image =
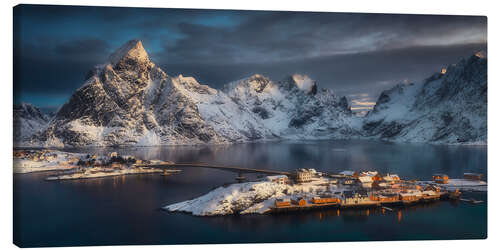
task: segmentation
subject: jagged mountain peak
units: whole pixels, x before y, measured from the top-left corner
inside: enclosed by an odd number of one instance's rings
[[[130,40],[117,50],[109,56],[109,61],[114,67],[122,62],[128,63],[127,62],[145,63],[150,62],[149,57],[140,40]]]
[[[483,58],[487,58],[487,53],[484,51],[482,50],[477,52],[476,51],[475,56],[482,59]]]
[[[214,89],[207,85],[200,84],[194,77],[188,76],[184,76],[181,74],[176,77],[174,77],[170,79],[173,86],[177,87],[181,87],[187,91],[190,91],[187,93],[189,96],[189,92],[199,94],[208,94],[212,95],[217,93],[217,90]]]
[[[259,80],[270,81],[269,78],[261,74],[255,74],[251,76],[247,79],[252,80]]]
[[[14,105],[13,110],[14,139],[14,141],[17,145],[17,143],[28,138],[43,127],[49,121],[49,117],[42,112],[39,108],[32,104],[28,103],[21,103],[17,105]]]
[[[48,121],[48,117],[37,107],[30,103],[21,102],[23,103],[17,104],[19,105],[14,105],[14,116],[19,116],[25,118],[34,119],[38,119],[44,121]]]
[[[253,91],[257,93],[261,93],[268,87],[272,86],[272,81],[267,77],[261,74],[254,74],[255,75],[235,81],[229,83],[224,86],[224,92],[230,93],[231,92],[237,91],[237,89],[241,90],[244,89]]]
[[[300,90],[306,92],[304,93],[315,95],[317,92],[317,86],[316,81],[311,79],[310,77],[306,75],[297,74],[293,74],[289,76],[285,78],[286,79],[280,83],[285,83],[285,87],[289,89],[297,88]]]
[[[36,108],[33,104],[24,102],[19,103],[21,104],[16,104],[14,105],[14,109],[22,109],[27,110]]]

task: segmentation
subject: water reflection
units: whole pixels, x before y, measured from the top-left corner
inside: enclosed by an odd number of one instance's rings
[[[252,215],[209,217],[197,217],[180,213],[171,213],[161,210],[161,206],[198,197],[221,185],[236,182],[234,173],[215,169],[189,168],[178,174],[169,176],[154,175],[124,176],[98,179],[52,182],[43,181],[47,173],[14,175],[14,230],[17,240],[22,239],[26,246],[94,245],[99,244],[151,244],[206,243],[279,242],[357,240],[436,239],[471,238],[484,238],[486,234],[486,194],[482,193],[467,194],[468,198],[472,197],[485,202],[475,205],[447,201],[397,208],[392,211],[378,208],[370,209],[335,209],[275,215]],[[179,162],[203,162],[214,164],[290,171],[302,167],[310,167],[326,172],[337,172],[343,170],[372,170],[395,173],[406,179],[429,179],[434,172],[446,173],[452,178],[461,177],[464,172],[476,172],[486,174],[487,147],[466,147],[399,144],[364,141],[309,141],[299,142],[263,143],[211,146],[151,147],[72,149],[79,152],[102,153],[116,151],[120,154],[136,155],[140,158],[168,160]]]
[[[486,167],[487,151],[485,146],[457,146],[414,144],[400,144],[369,141],[342,140],[338,141],[290,142],[255,143],[230,145],[145,147],[115,148],[93,148],[89,151],[101,153],[116,151],[121,154],[131,154],[146,159],[152,159],[171,160],[177,162],[201,162],[222,165],[234,165],[243,167],[282,170],[292,170],[298,168],[315,168],[321,171],[332,172],[344,170],[375,170],[386,173],[396,173],[405,178],[424,178],[429,179],[431,175],[437,172],[447,173],[451,178],[461,177],[464,172],[479,172],[487,176]],[[90,149],[72,149],[81,152],[88,152]]]

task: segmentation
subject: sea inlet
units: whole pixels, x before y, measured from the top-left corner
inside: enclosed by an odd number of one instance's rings
[[[236,173],[216,169],[188,168],[178,174],[169,176],[155,175],[134,175],[65,181],[44,181],[51,173],[14,174],[14,243],[23,247],[147,244],[251,243],[258,242],[309,242],[342,241],[452,239],[479,239],[487,237],[487,192],[464,192],[462,197],[486,201],[478,204],[455,201],[443,201],[394,209],[390,211],[377,208],[344,210],[318,210],[305,212],[270,215],[245,215],[202,217],[181,213],[173,213],[160,209],[166,205],[198,197],[219,186],[235,182]],[[178,162],[201,162],[217,165],[229,165],[253,168],[289,171],[299,168],[312,168],[324,172],[375,170],[384,173],[396,173],[404,179],[429,180],[435,173],[444,173],[453,178],[462,178],[464,172],[482,173],[487,181],[487,146],[463,146],[391,143],[386,142],[347,140],[326,141],[276,142],[226,145],[64,149],[71,152],[96,153],[118,152],[123,155],[134,155],[143,159],[157,159]],[[247,175],[250,180],[259,176]]]

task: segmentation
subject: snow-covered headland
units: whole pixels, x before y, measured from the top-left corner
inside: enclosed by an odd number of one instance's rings
[[[160,169],[145,168],[139,167],[130,167],[117,169],[113,169],[109,170],[104,168],[96,167],[91,168],[83,170],[85,171],[80,171],[73,173],[66,174],[47,177],[46,180],[52,181],[55,180],[63,180],[82,179],[86,179],[108,177],[125,175],[140,174],[161,173],[164,171]]]
[[[152,168],[141,166],[136,166],[135,164],[165,163],[166,162],[155,160],[145,160],[137,159],[132,156],[121,156],[114,152],[104,155],[91,154],[73,153],[51,150],[16,150],[14,153],[14,173],[27,173],[49,171],[59,171],[58,175],[47,177],[46,180],[61,180],[82,179],[97,178],[115,176],[137,174],[159,173],[170,174],[179,172],[181,170],[164,170],[156,168]]]
[[[486,182],[477,180],[450,179],[447,184],[442,184],[432,181],[406,182],[393,173],[381,176],[375,171],[356,173],[348,171],[337,175],[328,175],[313,171],[312,177],[306,182],[298,182],[290,180],[285,176],[271,176],[256,181],[234,184],[217,188],[204,195],[197,198],[165,206],[163,209],[172,212],[184,212],[199,216],[211,216],[237,214],[264,214],[279,208],[309,208],[325,206],[347,207],[387,205],[396,204],[411,204],[423,201],[432,201],[455,194],[456,189],[464,191],[486,191],[487,187]]]
[[[65,152],[52,150],[14,150],[13,171],[15,173],[27,173],[47,171],[62,170],[69,170],[77,168],[77,164],[80,158],[84,156],[84,154],[72,153]]]

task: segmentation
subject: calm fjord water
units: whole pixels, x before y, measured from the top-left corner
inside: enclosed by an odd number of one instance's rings
[[[50,173],[41,173],[14,175],[14,243],[25,247],[48,246],[149,244],[218,243],[344,241],[369,240],[454,239],[485,238],[487,230],[487,202],[477,205],[444,201],[397,210],[392,212],[377,210],[347,210],[343,211],[331,210],[278,215],[256,215],[201,217],[180,213],[170,213],[160,209],[166,205],[203,195],[215,187],[235,181],[235,173],[218,170],[198,168],[185,170],[179,174],[166,177],[158,175],[125,176],[87,180],[49,182],[43,180]],[[461,178],[464,172],[477,172],[487,174],[487,150],[485,146],[436,146],[424,144],[399,144],[379,142],[350,140],[346,141],[311,141],[244,144],[221,146],[197,146],[76,149],[72,151],[105,153],[111,151],[133,155],[146,159],[172,160],[178,162],[200,162],[256,168],[290,170],[303,167],[328,172],[335,172],[343,170],[376,170],[383,173],[397,173],[404,179],[430,179],[433,173],[446,173],[452,178]],[[486,193],[464,193],[465,197],[486,200]]]

